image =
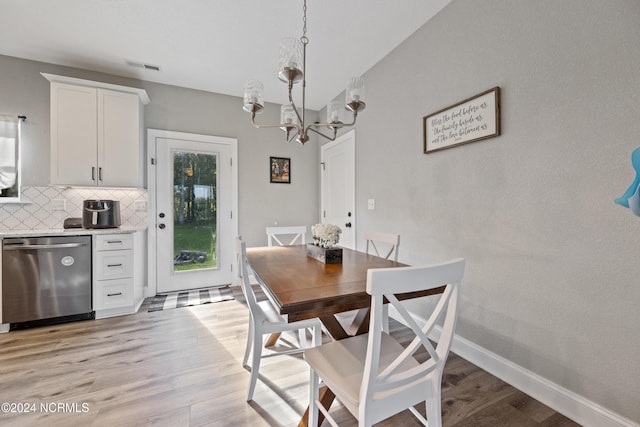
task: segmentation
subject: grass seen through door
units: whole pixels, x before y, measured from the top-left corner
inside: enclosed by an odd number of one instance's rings
[[[215,226],[204,224],[191,224],[174,224],[174,271],[180,271],[191,270],[217,267],[216,242],[216,233]],[[200,252],[204,253],[204,261],[200,262],[195,256],[192,262],[178,263],[177,261],[183,251]]]

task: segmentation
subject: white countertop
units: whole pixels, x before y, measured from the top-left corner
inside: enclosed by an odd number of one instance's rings
[[[44,236],[62,236],[85,235],[112,234],[131,233],[144,230],[148,227],[144,226],[138,227],[128,226],[123,226],[116,228],[91,229],[79,228],[65,229],[61,228],[57,229],[45,229],[23,230],[0,230],[0,238],[7,237],[21,237]]]

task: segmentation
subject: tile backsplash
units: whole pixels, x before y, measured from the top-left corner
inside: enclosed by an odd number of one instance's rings
[[[42,187],[30,186],[22,186],[22,203],[14,203],[0,204],[0,231],[62,229],[64,219],[71,217],[82,217],[83,201],[87,199],[108,199],[120,201],[121,220],[122,226],[133,227],[143,227],[147,221],[147,208],[148,202],[147,191],[143,189],[116,189],[59,187],[49,186]]]

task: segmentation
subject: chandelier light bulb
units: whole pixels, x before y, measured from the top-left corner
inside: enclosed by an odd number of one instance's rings
[[[248,112],[254,112],[258,113],[262,111],[264,104],[264,87],[262,82],[256,79],[250,79],[245,83],[244,98],[244,110]]]
[[[289,82],[296,82],[301,80],[303,75],[302,64],[302,44],[300,40],[296,38],[283,38],[280,44],[279,65],[278,75],[281,81],[288,83]]]
[[[281,113],[280,120],[282,124],[287,125],[291,125],[289,127],[293,127],[296,123],[296,117],[295,112],[293,108],[290,104],[286,104],[281,106]]]
[[[361,77],[353,77],[348,80],[347,85],[347,90],[346,92],[347,96],[346,103],[353,101],[359,102],[364,101],[364,79]]]
[[[327,104],[327,122],[330,123],[336,123],[340,122],[340,105],[338,101],[335,100]]]
[[[356,112],[364,110],[366,104],[364,100],[365,98],[365,90],[364,79],[361,77],[351,77],[347,82],[347,86],[345,91],[346,97],[346,109]]]

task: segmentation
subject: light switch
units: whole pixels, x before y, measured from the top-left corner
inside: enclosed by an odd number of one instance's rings
[[[368,199],[368,210],[375,210],[375,199]]]

